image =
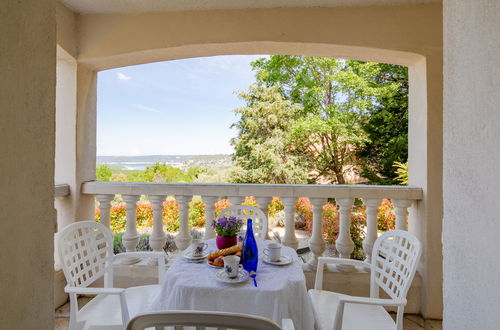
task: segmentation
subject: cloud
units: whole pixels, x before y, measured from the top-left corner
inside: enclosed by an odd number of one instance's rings
[[[126,81],[131,80],[131,77],[124,74],[120,72],[117,73],[117,78],[120,80]]]
[[[157,109],[145,106],[141,104],[133,104],[130,106],[132,106],[138,109],[146,111],[160,113],[161,111]]]

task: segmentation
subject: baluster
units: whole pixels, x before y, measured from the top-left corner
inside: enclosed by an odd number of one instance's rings
[[[176,196],[176,200],[179,205],[179,219],[180,223],[179,232],[175,240],[178,250],[185,250],[190,244],[191,240],[191,236],[189,230],[189,218],[188,220],[189,212],[189,203],[193,196],[179,195],[181,196]]]
[[[395,205],[396,225],[396,229],[403,230],[407,230],[407,225],[406,221],[408,214],[408,208],[412,205],[412,201],[410,200],[392,200],[393,204]]]
[[[267,218],[262,220],[267,222],[264,224],[267,228],[267,232],[265,233],[265,237],[262,239],[268,240],[270,239],[269,232],[269,224],[268,217],[269,209],[269,205],[272,201],[272,197],[256,197],[256,201],[259,207],[263,212],[266,216],[266,217]]]
[[[349,258],[354,248],[354,243],[352,240],[350,232],[350,217],[351,209],[354,199],[352,198],[339,198],[335,200],[340,207],[339,214],[340,212],[339,227],[339,234],[335,243],[336,248],[340,254],[341,258]],[[337,268],[342,271],[352,271],[354,267],[346,265],[337,265]]]
[[[326,198],[310,198],[310,201],[313,206],[313,221],[312,234],[309,243],[310,248],[313,254],[313,258],[308,262],[312,269],[317,269],[318,258],[322,255],[325,250],[325,242],[323,236],[323,218],[322,220],[323,212],[323,206],[327,200]]]
[[[281,199],[285,207],[284,209],[285,213],[285,233],[283,241],[284,245],[291,247],[295,249],[298,247],[298,241],[295,234],[295,225],[294,221],[295,211],[295,206],[297,198],[290,197],[286,197]]]
[[[202,198],[205,204],[205,233],[204,238],[205,240],[214,238],[216,236],[213,228],[211,224],[212,224],[212,220],[214,219],[215,205],[213,205],[217,202],[218,198],[219,197],[209,196],[202,196]]]
[[[166,238],[165,233],[163,229],[163,220],[162,222],[163,214],[163,204],[166,196],[162,195],[150,195],[149,198],[152,204],[153,214],[153,226],[152,233],[149,239],[150,245],[155,252],[164,252],[163,248],[166,242]],[[156,265],[158,261],[156,258],[152,258],[149,260],[149,264]]]
[[[378,208],[381,202],[381,199],[363,199],[364,204],[366,205],[367,225],[367,230],[365,238],[363,241],[363,248],[366,255],[365,262],[367,263],[371,263],[371,257],[373,245],[377,238],[377,220]]]
[[[99,204],[100,214],[100,223],[106,227],[106,228],[110,228],[110,210],[111,204],[109,203],[113,200],[114,196],[115,195],[97,195],[94,197],[98,200]]]
[[[122,237],[122,243],[125,247],[127,252],[131,252],[135,251],[140,239],[136,227],[136,204],[140,196],[134,195],[121,195],[126,205],[126,229],[125,233]],[[135,257],[123,258],[122,263],[128,265],[136,263],[142,259]]]
[[[244,202],[245,198],[246,197],[238,196],[231,196],[230,195],[229,200],[232,205],[240,205]]]

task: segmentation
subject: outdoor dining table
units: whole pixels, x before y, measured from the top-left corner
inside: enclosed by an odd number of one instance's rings
[[[150,311],[185,310],[220,311],[250,314],[270,318],[280,325],[283,318],[291,318],[296,329],[310,330],[314,328],[314,317],[311,303],[308,296],[305,279],[301,264],[295,251],[291,248],[283,246],[281,254],[293,257],[293,263],[283,266],[279,266],[267,264],[262,261],[263,250],[269,241],[258,241],[259,259],[256,278],[257,284],[256,288],[252,278],[241,284],[229,284],[218,281],[215,275],[220,269],[211,268],[205,259],[202,263],[196,263],[180,257],[172,264],[166,273],[161,290],[150,306]],[[208,251],[216,251],[215,240],[207,240]]]

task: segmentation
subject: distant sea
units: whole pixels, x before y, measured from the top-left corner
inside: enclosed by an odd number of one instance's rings
[[[105,164],[111,167],[118,167],[122,169],[129,170],[144,170],[147,168],[146,167],[154,165],[157,162],[106,162],[104,163],[98,163],[101,164]],[[181,163],[173,163],[167,162],[167,165],[175,167],[179,167],[183,164]]]
[[[216,162],[230,162],[230,155],[147,155],[143,156],[96,156],[96,162],[98,165],[105,164],[111,167],[115,167],[128,170],[144,170],[147,166],[151,166],[158,162],[165,163],[170,166],[177,167],[182,167],[187,164],[192,165],[198,165]]]

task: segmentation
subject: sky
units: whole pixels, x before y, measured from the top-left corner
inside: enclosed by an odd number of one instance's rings
[[[148,155],[229,154],[233,152],[229,139],[236,136],[236,131],[229,126],[238,120],[232,110],[244,106],[244,102],[236,96],[235,91],[245,91],[254,81],[254,73],[250,67],[250,62],[264,55],[228,55],[160,62],[127,67],[103,71],[98,74],[97,115],[97,156],[122,155]]]

